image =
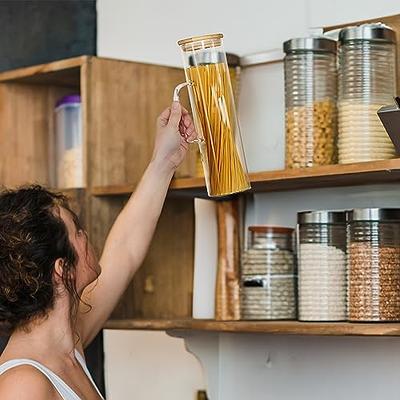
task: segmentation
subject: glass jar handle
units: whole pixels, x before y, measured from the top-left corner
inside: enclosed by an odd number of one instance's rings
[[[183,88],[194,85],[192,81],[188,81],[190,82],[185,82],[180,84],[175,87],[173,94],[173,101],[175,102],[179,102],[180,104],[180,92]],[[187,143],[192,144],[198,144],[203,142],[204,141],[200,138],[198,138],[191,140],[187,140]]]

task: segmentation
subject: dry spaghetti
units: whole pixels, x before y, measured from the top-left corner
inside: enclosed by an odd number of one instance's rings
[[[231,87],[229,77],[229,68],[223,63],[197,65],[186,69],[187,79],[192,82],[192,104],[197,132],[201,135],[204,141],[200,146],[210,196],[221,196],[243,191],[250,188],[248,177],[244,168],[244,162],[238,152],[237,145],[242,146],[235,141],[240,141],[240,135],[235,135],[236,123],[234,105],[232,101]]]

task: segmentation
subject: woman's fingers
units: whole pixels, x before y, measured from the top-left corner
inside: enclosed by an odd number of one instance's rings
[[[160,127],[166,126],[168,123],[170,116],[171,112],[171,108],[169,107],[168,107],[161,113],[157,119],[157,125]]]
[[[174,101],[172,104],[169,118],[168,122],[168,126],[176,128],[179,127],[180,121],[181,123],[182,113],[182,108],[179,102]]]

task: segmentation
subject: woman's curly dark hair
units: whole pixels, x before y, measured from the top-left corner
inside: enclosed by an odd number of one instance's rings
[[[51,192],[39,186],[31,186],[13,190],[5,190],[0,193],[0,334],[10,333],[16,329],[24,326],[35,319],[46,316],[53,306],[56,294],[53,279],[54,266],[57,259],[63,259],[63,273],[62,280],[75,304],[79,298],[76,288],[75,279],[75,270],[78,260],[78,256],[73,246],[70,242],[66,225],[60,216],[60,207],[65,208],[73,215],[75,223],[79,226],[78,218],[71,210],[66,197],[61,194]]]

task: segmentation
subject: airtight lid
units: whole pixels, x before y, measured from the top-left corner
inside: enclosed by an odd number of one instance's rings
[[[343,43],[348,41],[355,40],[378,41],[383,42],[396,43],[396,34],[394,30],[388,26],[382,23],[374,23],[372,24],[364,24],[357,26],[353,26],[342,29],[339,33],[339,42]]]
[[[347,222],[358,221],[400,221],[400,208],[357,208],[347,212]]]
[[[222,46],[223,33],[216,33],[214,34],[210,34],[191,37],[179,40],[178,44],[182,49],[184,51],[193,51],[215,47]]]
[[[65,105],[80,104],[81,102],[81,96],[78,94],[70,94],[72,95],[67,95],[59,99],[56,103],[56,108],[61,107],[59,106]]]
[[[337,47],[337,43],[334,39],[319,36],[315,36],[317,37],[294,38],[284,42],[283,49],[285,53],[289,53],[295,51],[308,51],[325,52],[329,52],[336,53]]]
[[[297,220],[298,224],[307,224],[311,223],[318,224],[332,224],[336,223],[338,224],[346,222],[346,213],[343,211],[327,211],[324,210],[320,211],[309,211],[299,212],[297,216]]]

